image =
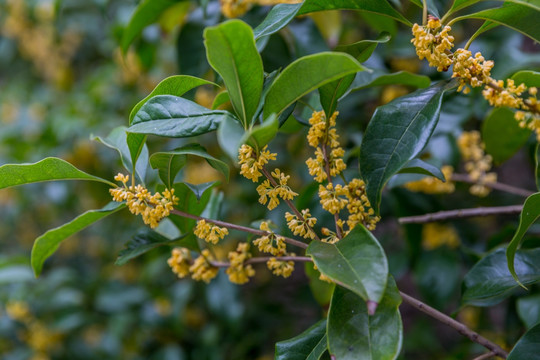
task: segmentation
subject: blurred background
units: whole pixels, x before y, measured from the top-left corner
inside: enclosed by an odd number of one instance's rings
[[[122,266],[114,266],[119,250],[144,227],[142,221],[123,211],[66,240],[46,264],[43,274],[36,280],[28,263],[33,240],[49,229],[61,225],[89,209],[98,209],[111,200],[104,185],[78,182],[54,182],[0,190],[0,358],[8,360],[85,359],[273,359],[274,343],[297,335],[323,317],[329,301],[329,289],[308,276],[300,263],[290,279],[275,278],[262,266],[248,286],[231,285],[223,271],[210,285],[177,279],[168,267],[169,248],[158,248]],[[131,108],[167,75],[188,74],[219,82],[206,61],[202,37],[203,28],[224,21],[218,1],[179,1],[162,14],[157,23],[147,27],[123,56],[120,47],[121,35],[139,1],[135,0],[0,0],[0,164],[34,162],[51,155],[62,158],[87,172],[109,179],[122,170],[118,154],[94,139],[106,136],[113,128],[127,124]],[[383,219],[376,232],[389,256],[392,272],[401,287],[446,312],[459,311],[460,320],[504,346],[517,340],[523,328],[514,297],[491,309],[467,307],[459,310],[459,289],[464,273],[488,250],[508,240],[516,226],[516,218],[495,218],[447,223],[436,229],[414,224],[399,229],[395,217],[477,205],[506,205],[522,201],[519,197],[498,194],[484,199],[471,198],[464,185],[451,197],[413,193],[398,186],[384,194]],[[446,78],[418,60],[410,43],[410,30],[389,19],[357,12],[325,12],[298,19],[269,39],[262,54],[266,72],[282,68],[298,57],[366,39],[375,39],[384,30],[392,36],[390,42],[380,45],[365,65],[386,72],[406,71],[435,79]],[[258,204],[254,184],[238,177],[231,161],[219,150],[213,133],[199,138],[211,154],[228,162],[233,172],[229,185],[206,163],[192,160],[183,171],[184,180],[193,183],[221,180],[220,191],[225,193],[220,218],[243,224],[270,217],[286,232],[283,221]],[[402,308],[405,325],[404,359],[462,359],[479,350],[475,345],[411,309]],[[439,127],[426,153],[441,163],[460,167],[456,138],[463,129],[477,129],[490,109],[478,93],[468,96],[453,94],[446,99]],[[350,176],[357,174],[356,158],[364,129],[375,108],[416,88],[399,84],[356,91],[340,104],[339,132],[346,147]],[[276,165],[293,175],[291,187],[300,193],[301,207],[317,208],[316,189],[303,163],[309,155],[305,146],[306,126],[311,110],[300,106],[271,147],[280,154]],[[481,49],[485,57],[495,60],[494,76],[502,78],[522,69],[539,69],[540,49],[518,33],[496,28],[474,43],[472,50]],[[496,169],[500,180],[534,190],[534,141],[530,138],[522,151]],[[204,106],[210,106],[218,90],[202,87],[185,95]],[[150,152],[174,148],[193,140],[149,139]],[[255,7],[241,18],[254,27],[259,24],[270,8]],[[480,23],[455,26],[456,43],[464,43]],[[392,1],[411,19],[420,21],[420,10],[406,2]],[[233,234],[222,251],[224,256],[243,235]],[[313,211],[322,223],[332,220],[321,211]],[[316,95],[305,100],[317,107]],[[440,0],[441,9],[449,4]]]

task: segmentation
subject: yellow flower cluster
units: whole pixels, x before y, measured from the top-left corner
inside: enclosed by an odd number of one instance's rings
[[[365,182],[359,179],[352,179],[347,186],[347,196],[348,200],[347,209],[349,212],[349,216],[347,222],[349,229],[348,231],[352,230],[357,224],[362,224],[369,230],[375,230],[376,224],[380,221],[380,217],[375,215],[374,211],[367,197],[365,190]]]
[[[452,166],[446,165],[441,168],[441,172],[442,172],[446,181],[444,182],[434,177],[428,176],[416,181],[409,182],[404,185],[404,187],[411,191],[418,192],[422,192],[428,194],[443,194],[450,193],[454,192],[455,188],[455,184],[451,180],[452,175],[454,170]]]
[[[227,268],[226,273],[228,274],[230,282],[237,284],[243,284],[249,282],[249,277],[253,277],[255,274],[253,267],[249,264],[245,266],[245,261],[252,257],[249,251],[249,243],[239,243],[237,247],[236,251],[229,252],[228,257],[231,265]]]
[[[332,183],[328,183],[326,187],[322,185],[319,185],[319,192],[320,202],[323,208],[324,209],[332,214],[337,214],[347,205],[348,201],[346,197],[348,194],[348,188],[343,186],[339,184],[334,186]]]
[[[315,234],[312,228],[317,223],[317,219],[311,216],[309,209],[305,209],[300,212],[304,220],[298,219],[297,215],[286,212],[285,216],[289,228],[293,233],[295,235],[299,235],[307,239],[315,239]]]
[[[292,191],[287,185],[288,180],[290,177],[288,174],[287,176],[278,169],[275,169],[271,174],[277,181],[276,186],[270,183],[269,179],[264,180],[256,189],[259,195],[259,203],[265,205],[267,204],[268,209],[272,210],[279,205],[279,201],[278,197],[280,197],[284,200],[291,200],[295,198],[298,194]]]
[[[125,201],[130,212],[136,215],[141,215],[144,222],[152,228],[157,227],[160,221],[165,217],[169,216],[170,212],[179,200],[174,194],[174,189],[165,189],[161,194],[158,192],[152,195],[146,188],[141,185],[132,185],[128,187],[129,175],[124,175],[120,173],[113,179],[123,183],[123,187],[118,187],[108,190],[112,196],[114,201],[119,202]]]
[[[267,232],[269,234],[259,237],[252,242],[258,247],[259,251],[272,254],[272,255],[277,256],[280,254],[285,253],[286,249],[286,245],[283,238],[281,236],[277,236],[270,228],[268,222],[264,221],[260,223],[260,230]]]
[[[477,87],[491,83],[494,80],[490,77],[491,71],[495,63],[489,59],[487,62],[480,52],[477,52],[473,58],[471,51],[460,48],[455,51],[453,57],[453,64],[454,64],[452,77],[456,77],[459,78],[460,84],[458,91],[463,91],[466,95],[470,90],[468,86]]]
[[[273,257],[267,261],[267,266],[269,270],[271,270],[274,275],[279,276],[286,278],[290,276],[294,270],[294,261],[283,261]],[[295,254],[291,252],[290,256],[295,256]]]
[[[527,107],[529,111],[517,111],[515,114],[515,118],[519,123],[520,127],[527,128],[536,132],[537,141],[540,141],[540,103],[537,98],[538,89],[535,87],[529,87],[528,92],[529,96],[524,102]]]
[[[470,189],[470,193],[474,195],[483,197],[489,194],[490,188],[486,187],[485,184],[493,183],[497,181],[497,175],[493,172],[488,172],[492,166],[492,157],[484,153],[484,145],[481,141],[480,134],[478,131],[471,131],[463,133],[458,139],[458,146],[463,158],[465,162],[465,169],[471,179],[476,182]]]
[[[346,169],[346,165],[343,160],[344,151],[340,146],[337,133],[335,128],[336,124],[336,119],[338,115],[337,111],[327,120],[323,110],[318,112],[313,112],[312,117],[308,120],[311,126],[307,136],[308,142],[312,147],[316,148],[315,154],[315,158],[309,158],[306,162],[310,175],[314,176],[316,182],[321,182],[327,179],[326,166],[331,176],[336,176]]]
[[[199,281],[203,281],[209,283],[212,279],[216,277],[219,271],[217,267],[212,266],[209,261],[212,261],[213,259],[208,249],[204,249],[201,254],[194,262],[190,267],[189,270],[192,274],[192,279]]]
[[[239,163],[241,166],[240,174],[256,183],[262,174],[260,171],[266,163],[267,164],[271,160],[276,160],[276,153],[270,153],[266,145],[259,154],[256,154],[254,149],[250,145],[243,144],[239,150]]]
[[[445,245],[452,249],[457,248],[460,244],[459,236],[456,231],[452,226],[435,223],[428,223],[423,226],[422,233],[422,247],[427,250],[433,250],[440,247]]]
[[[239,17],[245,14],[251,7],[253,5],[269,6],[283,3],[288,4],[292,4],[299,3],[303,0],[220,0],[221,6],[221,10],[223,15],[229,18],[234,18]]]
[[[425,58],[428,60],[430,66],[437,67],[437,71],[446,71],[452,64],[451,54],[450,50],[454,45],[454,37],[449,34],[451,27],[447,25],[443,27],[439,19],[432,17],[431,16],[426,26],[421,26],[415,23],[412,29],[414,37],[411,41],[415,46],[417,55],[421,60]]]
[[[185,248],[173,248],[171,255],[167,262],[171,268],[173,272],[180,278],[186,277],[189,273],[190,264],[191,260],[191,256],[189,250]]]
[[[204,219],[200,219],[197,223],[194,233],[197,237],[215,245],[229,233],[227,228],[218,226],[207,223]]]
[[[322,233],[325,237],[321,239],[321,241],[332,244],[334,244],[340,240],[336,233],[325,227],[324,226],[321,230]]]

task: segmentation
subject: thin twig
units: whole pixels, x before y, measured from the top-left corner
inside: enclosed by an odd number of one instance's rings
[[[262,263],[266,262],[272,258],[274,258],[279,261],[284,261],[307,262],[312,262],[312,257],[296,256],[282,256],[280,257],[257,257],[251,258],[245,261],[244,264],[249,264]],[[211,261],[211,265],[215,267],[229,267],[230,263],[225,262]]]
[[[204,220],[207,222],[212,223],[218,226],[226,227],[227,228],[249,233],[260,236],[267,236],[271,234],[268,232],[252,228],[234,224],[222,221],[210,219],[198,216],[184,212],[179,210],[174,209],[170,211],[173,214],[192,219],[197,220]],[[286,243],[305,249],[309,246],[304,243],[297,240],[279,235]]]
[[[467,209],[459,209],[447,211],[441,211],[418,216],[402,217],[397,220],[400,224],[423,223],[435,222],[449,219],[495,215],[502,214],[516,214],[521,213],[524,205],[513,205],[511,206],[489,207],[482,207]]]
[[[498,190],[517,195],[527,197],[535,193],[532,191],[516,187],[506,184],[495,182],[491,183],[485,183],[481,185],[491,188],[491,189]],[[471,179],[468,175],[464,174],[453,174],[451,178],[452,181],[463,182],[467,183],[476,184],[477,182]]]
[[[470,340],[483,346],[494,354],[505,359],[507,358],[508,354],[498,345],[492,342],[470,329],[465,325],[459,322],[445,314],[400,291],[401,296],[405,302],[428,315],[445,324],[453,328],[463,335],[470,339]]]
[[[486,360],[492,357],[498,355],[495,352],[491,351],[487,353],[486,353],[474,358],[473,360]]]

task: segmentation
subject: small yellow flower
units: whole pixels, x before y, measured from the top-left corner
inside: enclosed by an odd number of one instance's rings
[[[288,187],[287,183],[290,176],[287,176],[277,169],[270,174],[277,180],[277,186],[273,186],[268,179],[264,181],[256,189],[259,195],[259,202],[264,205],[268,203],[268,209],[272,210],[279,205],[279,198],[282,198],[284,200],[291,200],[295,198],[298,194],[294,192]]]
[[[366,194],[364,181],[357,179],[353,179],[346,185],[348,202],[347,207],[349,212],[349,216],[347,220],[347,224],[350,232],[357,224],[362,224],[369,230],[375,230],[376,224],[380,221],[380,217],[375,215],[375,213]]]
[[[435,223],[428,223],[423,226],[422,233],[422,247],[427,250],[432,250],[440,247],[445,245],[452,249],[457,248],[460,244],[459,236],[456,231],[452,226]]]
[[[276,154],[269,151],[266,145],[259,154],[256,154],[254,149],[250,146],[245,144],[240,147],[239,152],[239,163],[241,166],[240,174],[256,183],[262,174],[260,171],[266,163],[267,164],[271,160],[276,160]]]
[[[281,261],[274,257],[272,257],[267,261],[267,265],[268,269],[272,271],[273,274],[277,276],[281,276],[285,278],[287,278],[291,275],[294,270],[294,262],[292,261]],[[296,254],[292,253],[289,255],[293,256]]]
[[[171,255],[167,262],[169,266],[170,266],[172,270],[179,278],[183,278],[189,275],[189,270],[191,258],[191,255],[188,249],[184,248],[173,248]]]
[[[434,177],[428,176],[416,181],[409,182],[404,185],[404,187],[411,191],[418,192],[422,192],[428,194],[441,194],[450,193],[454,192],[455,188],[455,184],[451,180],[453,172],[453,167],[448,165],[444,165],[441,169],[446,181],[444,182]]]
[[[228,234],[228,229],[225,227],[219,227],[210,223],[207,223],[204,219],[200,219],[197,223],[194,233],[197,237],[204,240],[209,243],[216,244]]]
[[[320,202],[323,208],[332,214],[338,213],[348,204],[348,200],[346,197],[348,193],[347,188],[339,184],[334,187],[332,183],[330,183],[325,186],[319,184],[319,192]]]
[[[250,277],[252,277],[255,275],[255,271],[251,265],[245,265],[245,261],[252,257],[249,251],[249,243],[240,243],[237,247],[236,251],[229,252],[228,257],[231,265],[227,268],[226,273],[228,274],[230,282],[237,284],[243,284],[248,282]]]
[[[412,29],[414,37],[411,41],[416,48],[416,52],[421,61],[425,57],[428,61],[430,66],[436,67],[438,71],[446,71],[452,64],[452,60],[449,55],[451,49],[454,45],[454,37],[448,34],[451,30],[451,26],[445,26],[443,27],[439,19],[431,17],[426,26],[421,26],[415,23]]]
[[[208,249],[204,249],[199,257],[194,261],[193,265],[190,266],[189,270],[192,274],[192,279],[199,281],[203,281],[209,283],[212,279],[216,277],[219,271],[219,268],[213,266],[208,262],[213,260],[210,253]]]
[[[275,256],[286,251],[286,245],[283,238],[281,236],[277,236],[270,228],[268,222],[264,221],[260,223],[260,230],[267,232],[269,234],[260,237],[252,242],[258,247],[259,251],[271,254]]]
[[[492,166],[492,158],[490,155],[486,155],[484,151],[485,146],[481,140],[480,133],[477,131],[470,131],[468,132],[463,132],[461,136],[458,139],[458,146],[465,163],[464,167],[471,179],[476,182],[470,189],[471,194],[482,197],[487,196],[491,190],[486,184],[497,182],[497,175],[493,172],[488,172]]]
[[[295,235],[299,235],[305,238],[313,239],[315,238],[315,234],[312,228],[316,223],[317,219],[311,216],[309,209],[305,209],[300,212],[304,220],[300,220],[295,214],[293,214],[286,212],[285,216],[289,228],[293,233]]]

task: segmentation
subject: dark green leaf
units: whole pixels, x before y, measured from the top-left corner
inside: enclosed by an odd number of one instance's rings
[[[450,12],[452,13],[472,5],[481,1],[486,1],[484,0],[455,0],[452,6],[449,11]],[[533,7],[534,8],[540,9],[540,1],[538,0],[499,0],[501,1],[505,1],[508,3],[515,3]]]
[[[274,113],[278,115],[292,104],[303,96],[316,89],[328,83],[341,78],[347,75],[355,73],[364,69],[354,58],[347,54],[341,53],[324,52],[306,56],[295,61],[285,68],[272,84],[266,97],[266,101],[263,112],[263,117],[267,118],[270,114]]]
[[[198,201],[199,201],[206,192],[207,190],[212,188],[215,186],[219,185],[219,182],[215,181],[211,181],[213,182],[209,182],[198,184],[183,183],[195,194],[195,195]]]
[[[238,20],[231,20],[205,30],[204,35],[208,61],[211,65],[222,77],[230,97],[232,105],[245,128],[251,121],[256,112],[263,86],[263,67],[261,58],[256,48],[252,30],[247,24]]]
[[[509,245],[506,252],[507,258],[508,268],[516,282],[523,286],[519,280],[518,271],[514,266],[516,261],[516,252],[520,245],[523,237],[529,228],[540,216],[540,193],[536,193],[528,197],[525,201],[520,217],[520,222],[518,228]]]
[[[398,307],[402,301],[394,280],[390,276],[384,296],[374,315],[369,315],[366,303],[354,293],[339,286],[335,288],[330,307],[328,319],[328,346],[331,355],[340,360],[355,360],[396,359],[400,352],[402,343],[403,331],[401,318]]]
[[[318,241],[311,242],[305,254],[312,257],[319,271],[331,279],[337,284],[349,289],[365,300],[379,303],[385,291],[388,274],[388,265],[384,251],[375,237],[361,225],[357,225],[348,235],[335,244],[331,244]]]
[[[391,35],[387,32],[382,32],[377,39],[373,40],[363,40],[352,44],[346,45],[336,46],[335,51],[345,52],[356,58],[359,62],[363,62],[367,60],[371,56],[373,52],[376,48],[379,43],[386,43],[391,39]]]
[[[540,324],[537,324],[532,328],[525,333],[516,344],[512,350],[508,355],[507,360],[540,360],[540,353],[538,350],[540,347]]]
[[[183,183],[176,183],[173,187],[175,191],[175,195],[179,198],[179,204],[174,208],[195,215],[200,215],[205,209],[211,197],[213,186],[208,187],[204,192],[202,196],[198,200],[197,196],[190,187]],[[190,233],[195,225],[195,220],[173,214],[168,217],[178,228],[182,234]],[[212,185],[216,185],[217,183],[212,183]]]
[[[368,126],[361,145],[360,160],[360,170],[363,178],[366,183],[366,193],[374,210],[378,215],[382,190],[387,181],[408,162],[417,156],[428,142],[439,119],[442,97],[445,91],[452,87],[446,82],[441,82],[432,86],[398,98],[387,104],[377,108]]]
[[[265,36],[268,36],[277,32],[286,26],[296,15],[302,4],[278,4],[271,9],[267,16],[262,23],[257,26],[254,30],[254,36],[256,40]]]
[[[152,91],[149,95],[135,105],[132,110],[129,117],[129,123],[131,124],[135,116],[142,106],[151,98],[158,95],[171,95],[180,97],[188,91],[196,87],[203,85],[217,85],[209,81],[195,77],[186,75],[175,75],[162,80]]]
[[[355,78],[355,74],[351,74],[339,79],[334,81],[330,83],[324,85],[319,88],[320,100],[322,106],[325,112],[327,118],[330,118],[335,111],[337,107],[338,101],[347,91],[349,87]]]
[[[80,231],[99,220],[114,213],[119,210],[124,208],[126,204],[120,203],[112,202],[101,209],[97,210],[90,210],[82,214],[70,222],[54,229],[48,231],[36,239],[33,246],[31,254],[31,264],[35,274],[37,276],[41,273],[44,261],[49,257],[57,250],[61,242],[70,236]]]
[[[407,25],[411,26],[412,24],[398,12],[385,0],[360,0],[362,1],[354,0],[305,0],[297,15],[302,15],[313,12],[329,10],[359,10],[376,13],[382,15],[390,17]]]
[[[276,343],[275,360],[318,360],[322,354],[326,351],[327,347],[326,340],[326,320],[321,320],[301,334],[291,339]]]
[[[523,83],[528,87],[540,87],[540,72],[532,71],[520,71],[516,73],[511,77],[514,81],[515,81],[516,85]]]
[[[529,329],[540,322],[540,293],[535,295],[527,296],[518,298],[516,302],[517,312],[520,318],[525,325]]]
[[[511,295],[513,291],[519,287],[505,264],[505,249],[501,248],[489,254],[477,263],[464,278],[462,303],[478,306],[490,306],[499,302],[503,299]],[[515,269],[517,274],[524,284],[531,284],[540,280],[540,249],[534,249],[532,250],[518,250],[515,254]]]
[[[414,74],[404,71],[388,74],[380,70],[374,70],[369,72],[365,71],[357,74],[351,86],[351,91],[361,90],[370,87],[388,85],[403,85],[418,88],[425,88],[430,85],[431,81],[428,76]]]
[[[242,138],[241,143],[243,144],[247,144],[253,148],[257,151],[259,151],[273,139],[277,135],[279,124],[277,117],[273,113],[267,120],[260,125],[254,127],[246,132]]]
[[[309,286],[313,295],[315,299],[321,306],[325,307],[329,305],[334,288],[336,284],[320,280],[320,272],[314,268],[313,262],[306,262],[304,266],[305,272],[309,280]]]
[[[241,141],[244,134],[244,130],[237,120],[229,117],[224,120],[221,124],[217,132],[217,137],[221,148],[231,159],[235,164],[238,160],[238,150],[241,145]]]
[[[518,123],[514,118],[514,112],[507,108],[497,108],[492,110],[485,120],[482,127],[482,138],[485,144],[486,152],[492,156],[495,163],[499,164],[507,160],[515,154],[525,143],[531,134],[531,130],[521,128]]]
[[[535,178],[537,190],[539,190],[540,192],[540,145],[539,143],[536,147],[535,152]]]
[[[216,110],[210,110],[184,98],[168,95],[160,95],[152,98],[145,104],[140,109],[134,119],[132,124],[127,131],[134,133],[149,134],[167,137],[189,137],[199,135],[216,130],[220,122],[227,118],[234,118],[232,114],[226,111]]]
[[[137,7],[122,35],[122,39],[121,43],[123,52],[125,53],[136,36],[140,34],[145,27],[155,22],[166,9],[178,2],[177,0],[143,0]]]
[[[121,250],[118,255],[115,265],[123,265],[134,258],[139,256],[159,246],[177,244],[179,239],[171,240],[150,229],[145,228],[134,236],[132,240],[128,241],[125,245],[125,249]]]
[[[32,164],[7,164],[0,167],[0,189],[26,184],[39,182],[59,180],[85,180],[102,182],[111,186],[116,186],[114,183],[86,173],[79,170],[69,163],[59,158],[49,157]]]
[[[444,182],[446,181],[444,175],[439,168],[420,159],[413,159],[405,164],[399,172],[400,173],[422,174],[432,176]]]

